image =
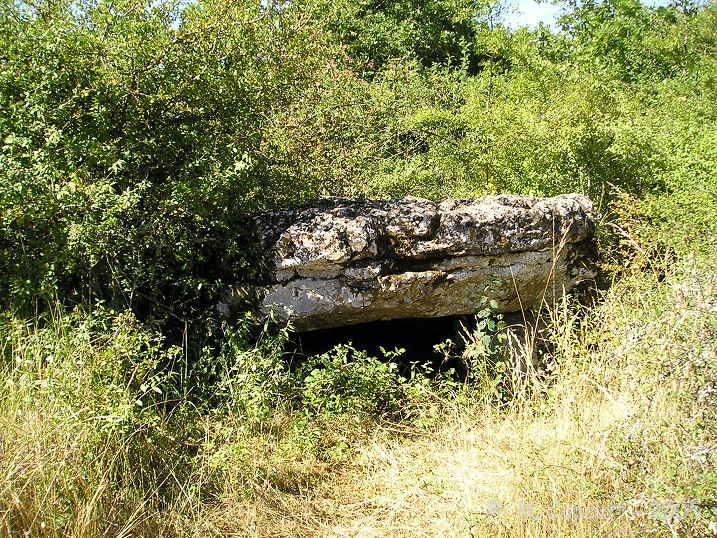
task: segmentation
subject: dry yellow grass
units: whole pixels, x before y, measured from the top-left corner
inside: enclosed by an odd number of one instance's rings
[[[716,529],[699,512],[696,497],[686,496],[686,492],[700,493],[700,480],[705,479],[703,493],[714,487],[709,474],[700,475],[716,446],[708,431],[698,440],[691,420],[710,403],[694,400],[694,361],[700,358],[683,354],[688,345],[708,361],[715,361],[717,281],[689,265],[662,284],[651,277],[622,282],[611,291],[591,321],[570,313],[567,307],[554,309],[554,333],[560,365],[547,395],[523,394],[504,410],[479,401],[470,405],[444,402],[434,427],[422,429],[392,425],[374,427],[357,443],[352,460],[320,473],[321,477],[308,491],[289,493],[270,488],[252,499],[224,497],[204,522],[221,521],[212,534],[248,536],[344,536],[349,537],[412,536],[573,536],[712,535]],[[702,467],[689,455],[702,449]],[[314,465],[311,460],[298,458],[291,465]]]
[[[9,536],[90,536],[464,537],[477,536],[536,537],[569,536],[704,536],[717,534],[708,509],[715,493],[715,384],[717,377],[717,277],[689,262],[669,270],[667,276],[640,275],[615,285],[589,317],[562,304],[552,310],[556,360],[550,383],[529,386],[501,409],[486,397],[436,399],[433,409],[425,412],[430,426],[390,422],[372,426],[338,421],[299,425],[291,416],[279,417],[259,430],[246,428],[239,416],[207,417],[207,439],[192,459],[193,472],[164,479],[174,493],[169,498],[158,487],[136,488],[120,481],[132,475],[119,442],[111,447],[96,447],[86,429],[63,409],[22,399],[22,393],[4,388],[0,421],[0,535]],[[304,444],[302,436],[318,436],[312,445]]]
[[[377,428],[363,440],[352,463],[322,474],[319,484],[305,491],[285,492],[267,484],[253,500],[231,493],[199,519],[195,535],[282,536],[349,536],[353,537],[408,536],[582,536],[637,535],[655,526],[646,515],[634,515],[650,508],[649,499],[625,499],[621,473],[628,470],[611,456],[606,440],[612,429],[622,427],[632,411],[621,397],[613,402],[595,393],[593,402],[582,400],[579,407],[567,406],[558,414],[534,414],[527,410],[514,410],[502,415],[488,409],[466,414],[466,409],[456,409],[443,415],[443,424],[429,431],[398,431],[392,428]],[[313,467],[316,462],[296,460],[292,461]],[[628,513],[611,513],[621,505]]]

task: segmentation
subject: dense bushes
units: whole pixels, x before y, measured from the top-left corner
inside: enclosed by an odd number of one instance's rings
[[[221,275],[212,269],[223,260],[229,271],[244,258],[226,239],[237,232],[234,222],[245,211],[269,205],[293,203],[305,197],[312,187],[274,156],[273,147],[283,143],[267,136],[269,123],[317,77],[322,46],[310,29],[300,25],[297,12],[268,9],[252,2],[196,3],[177,13],[162,4],[100,3],[58,9],[46,15],[11,2],[2,9],[2,71],[0,78],[2,153],[0,157],[2,209],[2,297],[17,304],[57,293],[86,301],[93,297],[119,302],[148,318],[156,313],[189,316],[195,294]]]
[[[485,60],[476,37],[483,29],[478,16],[486,11],[486,6],[474,0],[402,0],[393,2],[344,0],[329,3],[325,12],[320,11],[318,15],[328,18],[328,28],[339,42],[345,45],[350,56],[351,64],[369,78],[383,70],[388,63],[415,59],[424,66],[441,65],[463,66],[473,75],[479,69],[481,60]]]
[[[637,194],[664,188],[661,171],[669,165],[662,138],[644,118],[643,88],[666,77],[714,78],[714,50],[708,34],[715,22],[712,7],[681,13],[672,8],[653,10],[629,2],[586,4],[564,17],[562,34],[491,29],[481,22],[482,7],[460,2],[355,5],[349,2],[330,5],[198,2],[185,6],[129,0],[121,3],[45,4],[4,3],[0,16],[0,107],[1,296],[4,306],[27,307],[55,296],[78,303],[102,299],[132,310],[144,320],[184,329],[187,321],[199,319],[222,281],[252,272],[250,250],[241,241],[240,216],[251,210],[299,203],[319,195],[451,197],[510,191],[548,195],[569,190],[587,192],[599,198],[614,185]],[[661,43],[649,56],[640,48],[644,40]],[[404,41],[395,37],[396,24],[408,32]],[[661,117],[659,97],[648,117]],[[207,331],[200,323],[194,335]]]
[[[18,313],[42,312],[50,304],[106,305],[128,313],[165,339],[163,346],[180,345],[196,368],[212,363],[217,381],[236,376],[237,360],[261,362],[280,355],[280,341],[261,352],[261,360],[236,347],[243,329],[218,318],[213,308],[223,283],[250,276],[256,268],[240,222],[249,211],[301,203],[321,195],[395,197],[408,194],[441,198],[508,192],[545,196],[573,190],[592,195],[604,216],[615,192],[646,198],[700,184],[699,193],[675,196],[649,210],[664,244],[677,244],[660,223],[674,217],[675,208],[688,207],[699,219],[700,234],[708,236],[715,223],[698,202],[711,196],[702,179],[711,175],[715,80],[714,9],[647,8],[629,0],[582,4],[562,18],[562,32],[518,30],[512,33],[488,23],[487,11],[471,2],[335,3],[198,2],[186,5],[128,0],[117,3],[3,3],[0,21],[0,303]],[[246,386],[273,382],[271,376],[246,380]],[[218,383],[214,396],[237,387]],[[266,403],[256,402],[253,414],[262,415]],[[405,39],[389,39],[396,25]],[[648,54],[643,42],[656,44]]]

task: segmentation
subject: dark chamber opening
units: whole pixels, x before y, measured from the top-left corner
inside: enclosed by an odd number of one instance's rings
[[[397,348],[406,350],[401,356],[393,360],[397,362],[402,373],[407,374],[412,363],[429,363],[434,371],[446,371],[453,368],[459,377],[462,373],[462,367],[460,361],[456,359],[445,361],[445,354],[436,350],[435,346],[451,339],[456,350],[464,344],[460,335],[462,323],[470,329],[473,316],[454,316],[438,318],[409,318],[372,322],[341,327],[303,332],[294,334],[288,348],[298,355],[307,357],[322,354],[330,350],[338,344],[351,344],[355,349],[367,352],[372,357],[383,358],[382,347],[387,351],[392,351]]]

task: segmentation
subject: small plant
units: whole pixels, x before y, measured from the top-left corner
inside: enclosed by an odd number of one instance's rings
[[[486,287],[486,293],[481,299],[480,304],[482,308],[475,314],[474,322],[470,327],[461,321],[458,333],[459,342],[455,337],[434,346],[435,351],[443,355],[443,362],[447,363],[452,360],[458,360],[462,366],[461,377],[465,389],[486,395],[495,402],[503,404],[508,402],[533,382],[532,358],[534,339],[527,334],[535,328],[522,327],[517,332],[526,331],[524,339],[517,335],[514,329],[506,325],[501,314],[494,314],[499,304],[493,299],[489,299],[490,289]],[[456,378],[456,370],[452,368],[444,373]],[[446,386],[446,380],[442,379],[441,383]]]
[[[282,347],[288,340],[291,329],[289,325],[277,329],[273,320],[268,318],[259,328],[259,335],[254,334],[258,326],[250,313],[235,324],[223,323],[224,340],[218,352],[208,347],[203,350],[202,355],[193,370],[192,378],[198,392],[208,400],[221,407],[225,406],[254,423],[267,419],[284,399],[289,391],[291,380],[289,365]]]
[[[503,344],[507,337],[502,315],[493,313],[500,305],[493,299],[489,300],[486,294],[481,299],[482,308],[475,316],[475,327],[471,330],[462,322],[460,335],[463,340],[463,351],[459,357],[466,370],[465,381],[474,387],[484,391],[494,400],[504,403],[508,401],[511,393],[507,389],[514,377],[513,366]]]
[[[370,415],[379,416],[388,413],[394,413],[399,409],[403,393],[402,385],[405,381],[398,375],[396,362],[380,360],[354,348],[349,344],[340,344],[328,352],[310,359],[298,373],[301,385],[301,403],[316,413],[329,414],[350,414],[360,418]],[[385,353],[388,358],[394,358],[402,354],[404,350],[396,350]]]

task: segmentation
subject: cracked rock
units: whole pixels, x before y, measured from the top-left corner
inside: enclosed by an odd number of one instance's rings
[[[439,317],[475,313],[484,306],[483,296],[498,302],[497,312],[511,312],[538,306],[542,300],[551,301],[571,289],[576,283],[594,277],[595,246],[594,239],[596,221],[592,202],[585,196],[572,194],[546,198],[524,197],[508,195],[437,202],[411,197],[394,200],[355,200],[328,198],[308,207],[252,215],[250,224],[260,247],[263,270],[257,282],[237,284],[227,293],[227,304],[247,303],[263,315],[273,314],[279,321],[290,321],[298,331],[302,331],[397,318]]]

